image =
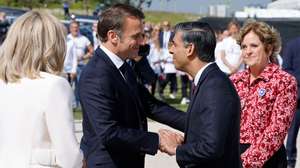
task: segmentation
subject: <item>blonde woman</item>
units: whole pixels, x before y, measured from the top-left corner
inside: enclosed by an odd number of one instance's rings
[[[71,168],[78,168],[82,166],[82,156],[77,142],[75,138],[72,111],[72,91],[67,81],[61,77],[57,76],[62,71],[66,45],[63,25],[56,18],[49,14],[39,11],[30,11],[17,19],[13,25],[11,26],[6,39],[0,49],[0,119],[0,130],[1,134],[0,143],[0,168],[50,168],[54,167]]]

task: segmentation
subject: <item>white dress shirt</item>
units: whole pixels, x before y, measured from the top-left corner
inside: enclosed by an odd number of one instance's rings
[[[209,65],[213,63],[214,62],[209,62],[211,63],[208,63],[198,71],[194,78],[194,84],[196,87],[198,83],[203,72]]]
[[[76,53],[78,61],[79,66],[80,65],[85,65],[84,60],[82,60],[82,57],[85,55],[86,51],[86,50],[91,43],[89,39],[83,35],[80,34],[76,37],[72,36],[72,34],[68,34],[70,35],[67,35],[67,41],[72,40],[74,43],[76,49]]]
[[[0,82],[0,132],[0,168],[48,168],[52,167],[73,168],[81,168],[83,157],[74,133],[74,124],[72,112],[72,99],[73,93],[69,84],[64,78],[47,73],[41,72],[40,74],[41,78],[33,79],[23,78],[17,83],[11,83],[5,84],[1,79]]]
[[[67,73],[76,73],[77,65],[77,61],[76,48],[74,42],[71,40],[67,40],[67,47],[66,54],[64,62],[64,72]]]
[[[216,62],[220,69],[224,72],[228,74],[232,73],[231,72],[221,59],[220,56],[221,51],[224,51],[225,53],[225,57],[229,64],[233,65],[234,66],[238,66],[241,55],[241,52],[240,45],[238,45],[236,40],[232,37],[228,37],[224,39],[223,40],[223,41],[218,43],[215,50],[216,58]],[[238,71],[240,71],[244,69],[244,65],[243,64],[238,67]]]
[[[123,65],[124,61],[118,56],[105,47],[106,46],[100,45],[100,47],[103,51],[109,58],[113,63],[119,70],[120,73],[124,79],[125,81],[125,78],[121,71],[120,72],[120,67]]]
[[[164,72],[165,74],[169,74],[176,73],[177,71],[173,61],[173,55],[169,53],[169,50],[167,49],[162,49],[163,51],[163,59],[165,63],[163,64]]]

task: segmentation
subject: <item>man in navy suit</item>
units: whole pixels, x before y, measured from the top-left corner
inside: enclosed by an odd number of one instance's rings
[[[162,140],[162,150],[172,155],[176,155],[177,163],[183,168],[240,168],[239,148],[240,102],[238,95],[233,85],[227,75],[222,72],[214,62],[214,52],[216,41],[214,33],[210,26],[206,23],[200,22],[186,22],[177,24],[175,28],[175,36],[172,41],[172,45],[169,52],[174,55],[174,62],[177,69],[187,72],[193,77],[195,86],[190,104],[187,111],[188,115],[186,124],[184,142],[182,145],[178,145],[173,137],[169,135],[169,131],[161,130]]]
[[[152,133],[147,131],[147,117],[149,117],[177,129],[183,131],[185,124],[185,114],[154,98],[142,85],[137,82],[134,72],[125,60],[138,55],[139,47],[143,42],[143,28],[142,19],[145,17],[141,11],[133,7],[121,4],[117,4],[102,12],[97,27],[97,32],[101,42],[100,48],[96,49],[94,57],[89,62],[83,71],[80,80],[79,93],[83,111],[83,137],[81,141],[81,148],[84,153],[85,161],[87,168],[144,168],[144,162],[145,154],[155,154],[159,148],[161,139],[157,133]],[[178,142],[183,141],[177,134],[173,134],[172,138],[176,138]]]
[[[283,54],[283,69],[292,75],[297,79],[298,87],[297,111],[296,112],[290,128],[288,132],[287,143],[286,145],[287,151],[288,168],[293,168],[296,166],[297,152],[297,145],[296,147],[297,137],[298,133],[300,124],[300,76],[300,47],[300,37],[299,37],[295,39],[294,39],[287,43],[288,44],[284,47]]]

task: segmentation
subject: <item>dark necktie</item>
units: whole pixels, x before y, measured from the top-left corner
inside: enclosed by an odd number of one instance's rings
[[[132,69],[128,63],[126,62],[124,62],[122,66],[119,68],[123,75],[126,81],[126,82],[131,89],[135,90],[137,86],[137,83],[135,75]]]
[[[147,117],[140,117],[146,115],[141,112],[143,112],[143,106],[141,102],[140,103],[140,98],[138,92],[138,85],[137,81],[136,76],[131,66],[126,62],[124,62],[122,66],[118,69],[121,71],[130,90],[130,94],[132,94],[134,98],[138,109],[142,109],[140,111],[141,113],[138,113],[139,120],[141,121],[140,124],[141,124],[140,127],[142,130],[147,130],[147,128],[146,119],[144,122],[143,118],[147,119],[145,118]]]

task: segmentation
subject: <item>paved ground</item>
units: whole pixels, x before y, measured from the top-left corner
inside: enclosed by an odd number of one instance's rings
[[[148,155],[146,157],[146,164],[145,168],[179,168],[177,164],[174,156],[172,156],[172,157],[166,154],[159,152],[154,156]],[[161,128],[167,128],[171,129],[170,127],[160,124],[156,122],[149,122],[148,124],[150,132],[156,132]],[[78,140],[79,141],[82,135],[81,121],[75,121],[76,133]],[[298,144],[297,145],[298,149],[300,149],[300,139],[298,135],[298,141],[297,139]],[[300,160],[297,164],[296,168],[300,168]],[[298,156],[300,156],[300,150],[298,150]]]

